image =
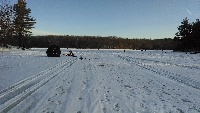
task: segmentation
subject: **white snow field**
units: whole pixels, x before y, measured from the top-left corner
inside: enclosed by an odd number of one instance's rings
[[[142,51],[126,50],[125,52],[122,50],[88,50],[74,49],[72,50],[77,57],[64,56],[63,53],[67,53],[67,49],[62,49],[62,53],[61,57],[46,57],[46,49],[39,49],[35,48],[26,51],[16,50],[0,51],[0,113],[82,113],[200,113],[200,54],[190,54],[167,51]],[[81,55],[83,59],[79,59]]]

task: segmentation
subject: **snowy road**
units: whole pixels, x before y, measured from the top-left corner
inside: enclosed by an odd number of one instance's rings
[[[0,52],[0,113],[84,113],[200,113],[200,54],[195,55],[182,53],[176,53],[169,51],[161,52],[163,51],[140,51],[126,50],[126,53],[122,50],[73,50],[78,57],[67,57],[63,55],[59,58],[48,58],[45,54],[45,49],[34,49],[34,51],[8,51]],[[82,56],[82,61],[78,58]],[[66,52],[64,49],[62,52]]]

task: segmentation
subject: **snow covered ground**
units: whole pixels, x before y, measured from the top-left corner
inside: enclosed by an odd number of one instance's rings
[[[18,50],[0,51],[0,113],[84,113],[200,113],[200,54],[192,54],[180,53],[169,51],[140,51],[126,50],[126,53],[122,50],[78,50],[74,49],[73,52],[79,57],[67,57],[63,55],[58,58],[52,58],[46,57],[46,49],[42,49],[32,48],[34,49],[24,51]],[[66,53],[67,49],[62,49],[62,53]],[[83,59],[79,59],[81,55]]]

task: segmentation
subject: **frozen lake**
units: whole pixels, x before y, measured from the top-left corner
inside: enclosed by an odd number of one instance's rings
[[[71,49],[77,57],[71,57],[63,55],[68,52],[67,49],[61,49],[62,53],[61,57],[54,58],[46,57],[46,49],[42,49],[32,48],[34,49],[24,51],[18,50],[0,51],[0,113],[8,112],[9,113],[93,113],[200,113],[200,54],[190,54],[167,51],[149,51],[121,50],[100,50],[78,49]],[[83,59],[79,59],[81,56]]]

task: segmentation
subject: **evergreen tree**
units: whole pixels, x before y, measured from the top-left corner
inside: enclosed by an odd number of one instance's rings
[[[191,37],[192,28],[192,24],[189,23],[187,18],[185,18],[181,23],[181,24],[178,28],[178,32],[174,35],[176,35],[174,38],[175,41],[177,41],[179,47],[176,49],[183,51],[184,51],[190,48],[191,44],[191,40],[192,41],[190,37]]]
[[[32,32],[30,30],[35,27],[32,26],[36,23],[34,18],[30,16],[31,10],[31,9],[26,7],[27,5],[26,1],[24,0],[18,0],[18,3],[14,5],[14,14],[15,12],[14,18],[15,16],[14,21],[14,27],[15,33],[18,37],[19,45],[18,43],[19,47],[23,47],[27,44],[26,43],[25,37],[29,37],[30,36]]]
[[[197,20],[194,24],[193,22],[192,31],[193,45],[195,46],[194,49],[199,52],[200,52],[200,22],[198,18]]]
[[[7,43],[8,45],[11,38],[12,38],[13,28],[13,8],[9,3],[7,0],[1,0],[0,9],[0,41],[2,46],[7,46]]]

